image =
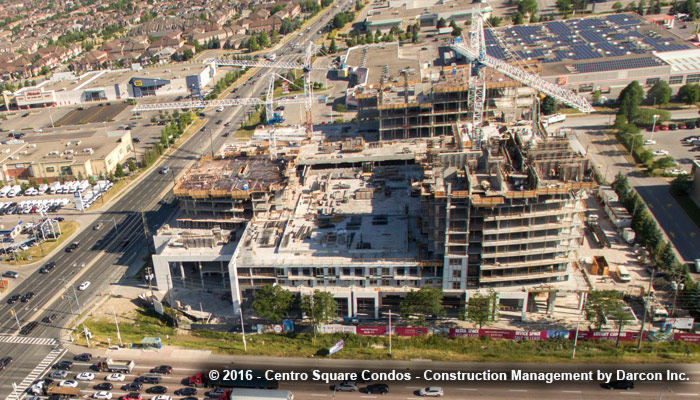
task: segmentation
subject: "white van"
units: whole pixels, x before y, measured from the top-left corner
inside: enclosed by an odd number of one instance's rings
[[[622,266],[623,265],[618,265],[617,267],[617,271],[618,279],[622,282],[627,282],[631,281],[631,276],[626,267]]]

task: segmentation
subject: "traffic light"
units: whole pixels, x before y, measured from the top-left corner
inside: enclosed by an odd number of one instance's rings
[[[14,316],[15,314],[14,310],[12,308],[10,311],[11,316]]]

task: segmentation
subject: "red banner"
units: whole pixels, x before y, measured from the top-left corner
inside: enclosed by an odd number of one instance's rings
[[[449,328],[449,336],[450,338],[461,337],[479,337],[480,330],[478,329],[466,328]]]
[[[386,335],[387,331],[387,327],[385,326],[357,326],[356,330],[356,334],[361,335],[370,335],[377,336]]]
[[[479,336],[487,336],[494,339],[515,339],[514,331],[510,330],[488,329],[479,329]]]
[[[423,327],[395,327],[394,330],[395,334],[401,336],[418,336],[427,334],[427,329]]]
[[[682,341],[696,343],[700,342],[700,334],[692,333],[675,333],[673,339]]]
[[[547,338],[547,331],[514,331],[514,340],[542,340]]]
[[[579,331],[578,339],[599,340],[617,340],[618,335],[617,332],[588,331]],[[639,334],[638,332],[621,332],[619,336],[619,341],[633,341],[638,340]],[[575,335],[575,331],[572,331],[569,338],[574,339]]]

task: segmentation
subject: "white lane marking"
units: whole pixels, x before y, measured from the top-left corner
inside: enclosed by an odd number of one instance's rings
[[[691,384],[696,385],[700,384],[700,382],[679,382],[682,384]]]
[[[637,392],[632,392],[625,391],[621,392],[621,394],[630,395],[638,395],[641,393]]]
[[[469,388],[460,388],[457,390],[464,391],[476,391],[479,389]]]
[[[365,395],[361,396],[361,398],[378,398],[375,396],[368,396]]]
[[[311,396],[321,397],[325,397],[328,395],[324,394],[317,394],[313,393],[315,394],[311,394]]]
[[[573,391],[566,390],[561,391],[564,393],[583,393],[580,391],[573,390]]]
[[[696,393],[677,393],[678,396],[698,396],[698,394]]]
[[[420,389],[424,387],[407,386],[404,388],[413,389]]]
[[[512,389],[508,391],[512,392],[527,392],[527,390],[521,389]]]

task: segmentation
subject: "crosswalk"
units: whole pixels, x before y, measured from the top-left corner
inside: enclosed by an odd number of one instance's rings
[[[0,343],[24,344],[33,345],[41,345],[54,346],[59,344],[58,340],[54,338],[24,337],[26,336],[0,336]]]
[[[13,392],[4,399],[7,400],[21,400],[26,394],[26,389],[32,385],[34,381],[40,378],[56,360],[63,356],[68,350],[61,348],[56,348],[47,354],[47,355],[13,390]]]

